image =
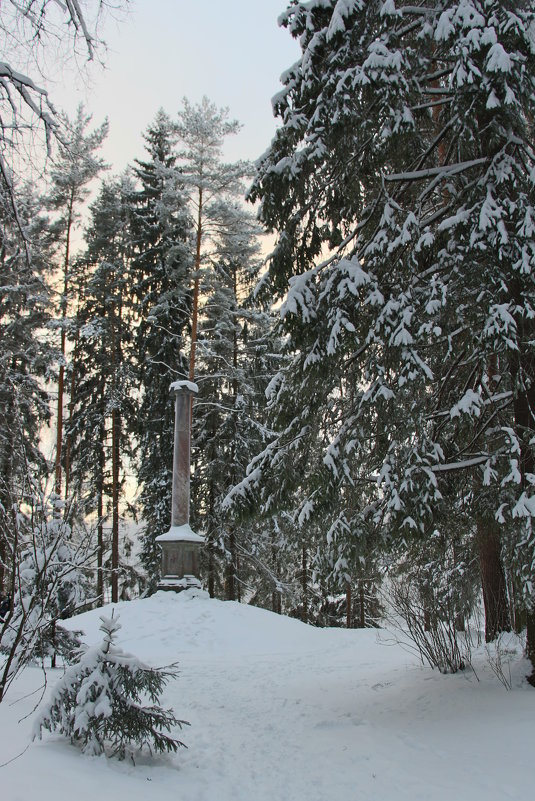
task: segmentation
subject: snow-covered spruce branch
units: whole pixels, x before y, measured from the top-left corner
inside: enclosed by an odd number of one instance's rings
[[[480,165],[488,163],[489,159],[488,156],[463,162],[459,162],[454,164],[400,173],[383,174],[384,180],[388,182],[409,182],[422,180],[431,177],[442,175],[451,176],[465,171]]]

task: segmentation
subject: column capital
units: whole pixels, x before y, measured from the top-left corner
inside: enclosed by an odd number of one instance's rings
[[[196,394],[198,393],[198,385],[192,381],[186,380],[179,380],[181,381],[176,381],[170,384],[169,390],[171,394],[175,393]]]

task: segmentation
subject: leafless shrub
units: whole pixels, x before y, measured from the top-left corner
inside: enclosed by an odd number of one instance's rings
[[[454,609],[447,599],[433,598],[414,583],[404,577],[392,579],[389,583],[385,604],[389,610],[386,616],[387,626],[396,632],[396,640],[418,654],[423,664],[427,664],[443,673],[455,673],[471,665],[471,639],[469,631],[458,631]]]

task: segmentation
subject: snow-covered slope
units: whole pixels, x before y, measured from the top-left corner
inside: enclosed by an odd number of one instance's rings
[[[464,801],[498,801],[531,798],[535,739],[535,692],[521,681],[522,666],[517,666],[513,689],[508,693],[481,659],[477,666],[479,681],[473,672],[447,677],[422,667],[397,645],[386,646],[374,630],[322,630],[248,606],[211,600],[203,593],[188,591],[179,595],[159,593],[149,599],[115,605],[123,627],[117,642],[154,666],[179,661],[180,678],[167,689],[162,703],[193,724],[179,735],[189,747],[175,755],[154,758],[144,756],[131,763],[84,756],[58,736],[46,736],[0,770],[0,798],[4,801],[60,801],[73,797],[78,801],[287,801]],[[37,697],[26,695],[40,684],[41,672],[29,669],[0,706],[0,763],[5,763],[27,748],[31,718],[17,722],[31,712]],[[99,640],[99,613],[93,612],[77,617],[70,625],[84,630],[87,643]],[[48,682],[54,682],[54,671],[49,671]]]

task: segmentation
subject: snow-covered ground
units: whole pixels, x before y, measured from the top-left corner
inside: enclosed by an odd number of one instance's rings
[[[43,740],[28,745],[36,696],[29,694],[41,684],[42,675],[38,669],[27,670],[0,705],[0,795],[2,801],[208,801],[363,801],[498,801],[532,798],[535,744],[535,691],[522,681],[527,665],[515,663],[512,690],[506,691],[479,654],[475,663],[476,670],[447,677],[423,667],[398,645],[385,645],[375,630],[316,629],[253,607],[209,599],[205,594],[188,591],[179,595],[159,593],[151,598],[116,605],[122,625],[117,644],[151,664],[162,665],[180,661],[180,678],[168,686],[161,702],[192,723],[178,735],[189,746],[174,755],[138,757],[135,763],[85,756],[58,735],[44,734]],[[87,643],[100,641],[98,611],[79,616],[72,624],[84,630]],[[54,684],[54,671],[48,671],[48,684]]]

